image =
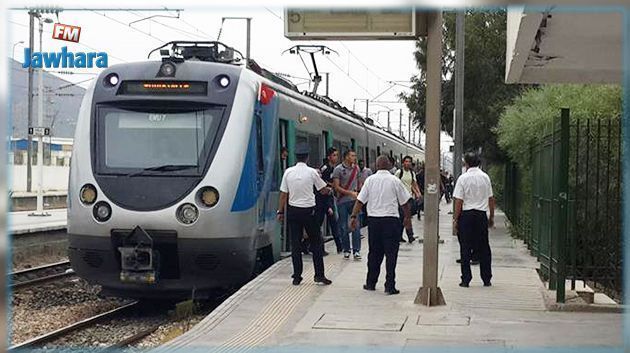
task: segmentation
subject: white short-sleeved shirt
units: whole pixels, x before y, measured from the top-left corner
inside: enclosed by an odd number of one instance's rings
[[[327,185],[318,174],[317,170],[309,167],[304,162],[299,162],[294,166],[289,168],[284,172],[280,187],[280,191],[290,194],[289,195],[288,203],[290,206],[304,208],[313,207],[316,205],[315,196],[313,190],[314,186],[316,190],[320,190]]]
[[[472,210],[487,211],[489,210],[488,199],[493,196],[493,192],[490,177],[478,167],[470,168],[458,178],[454,189],[453,196],[455,198],[463,200],[463,206],[462,210]]]
[[[369,217],[399,217],[398,209],[400,205],[404,205],[411,198],[411,194],[407,190],[401,181],[387,170],[380,170],[367,178],[358,196],[358,200],[367,205],[367,212]]]

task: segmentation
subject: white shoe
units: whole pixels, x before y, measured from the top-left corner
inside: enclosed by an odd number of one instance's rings
[[[355,252],[354,255],[354,259],[357,260],[361,260],[362,258],[360,254],[360,252]]]
[[[349,259],[350,257],[350,252],[344,252],[344,259]]]

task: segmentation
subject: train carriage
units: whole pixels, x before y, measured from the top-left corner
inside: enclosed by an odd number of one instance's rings
[[[423,160],[423,150],[387,132],[380,130],[327,98],[300,93],[289,83],[250,63],[247,68],[239,62],[234,50],[218,42],[171,42],[161,48],[162,60],[117,65],[104,70],[86,93],[79,113],[70,174],[68,210],[69,257],[76,274],[101,286],[106,293],[139,298],[204,297],[215,290],[237,287],[278,258],[280,246],[279,226],[275,219],[281,173],[280,146],[288,146],[291,164],[296,143],[307,142],[311,149],[310,165],[320,165],[327,147],[335,145],[341,149],[354,148],[369,166],[378,154],[388,153],[396,158],[408,154]]]

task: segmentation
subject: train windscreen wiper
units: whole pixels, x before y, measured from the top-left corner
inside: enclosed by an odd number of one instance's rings
[[[149,167],[145,168],[139,171],[127,174],[127,177],[131,177],[143,175],[146,172],[154,171],[161,172],[170,171],[174,171],[190,169],[198,168],[198,165],[180,165],[168,164],[164,165]]]

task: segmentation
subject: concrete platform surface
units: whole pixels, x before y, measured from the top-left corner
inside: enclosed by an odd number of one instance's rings
[[[367,239],[363,239],[363,261],[345,260],[334,252],[334,244],[328,243],[329,256],[325,257],[326,274],[334,283],[329,286],[315,285],[312,280],[313,272],[310,258],[306,255],[304,281],[299,287],[291,284],[291,259],[282,260],[238,291],[190,331],[162,347],[157,351],[176,352],[234,352],[261,350],[266,352],[285,351],[347,352],[354,349],[363,352],[367,349],[397,352],[425,351],[429,347],[444,349],[491,348],[500,351],[524,348],[571,347],[609,348],[613,351],[622,344],[622,315],[613,313],[550,312],[546,310],[543,295],[544,287],[536,272],[538,264],[521,241],[511,238],[507,233],[502,213],[496,216],[496,229],[491,230],[490,238],[493,255],[493,287],[483,287],[479,275],[479,266],[473,266],[473,279],[470,288],[459,288],[460,267],[455,261],[460,256],[457,238],[451,235],[451,216],[446,213],[452,206],[441,203],[440,233],[444,242],[439,249],[439,283],[446,301],[444,306],[430,307],[414,304],[414,299],[421,284],[422,272],[422,244],[401,244],[397,270],[397,286],[401,294],[387,297],[383,292],[384,265],[376,291],[369,292],[362,289],[366,274],[367,252]],[[423,223],[414,220],[415,234],[421,236]]]
[[[51,216],[28,216],[35,211],[31,211],[9,212],[7,219],[9,234],[16,235],[30,233],[50,231],[54,230],[65,229],[67,225],[67,209],[54,209],[52,210],[44,210]]]

